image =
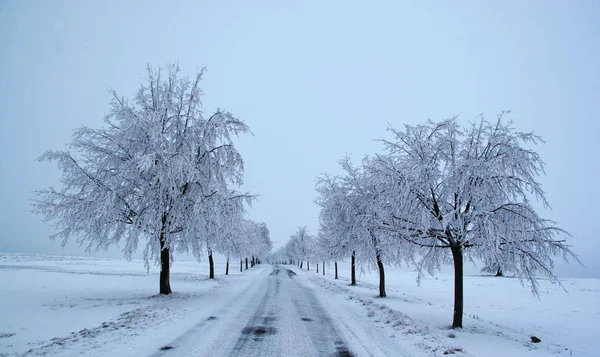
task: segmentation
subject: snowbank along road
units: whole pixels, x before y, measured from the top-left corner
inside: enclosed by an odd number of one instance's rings
[[[173,267],[171,280],[176,292],[168,295],[156,295],[157,267],[148,274],[139,271],[141,263],[114,259],[0,254],[0,281],[4,282],[0,296],[0,356],[41,356],[68,357],[84,355],[88,357],[123,356],[158,357],[181,356],[385,356],[442,357],[446,355],[499,357],[598,356],[595,335],[598,318],[598,279],[573,279],[567,281],[570,291],[569,300],[565,300],[566,292],[543,281],[545,295],[541,302],[523,292],[518,280],[471,276],[467,278],[470,296],[466,328],[450,331],[448,323],[452,305],[451,274],[428,280],[420,288],[414,284],[415,276],[402,270],[389,274],[388,298],[376,298],[378,274],[365,274],[356,286],[349,286],[349,278],[332,279],[331,272],[326,276],[287,265],[274,266],[262,264],[250,269],[211,279],[206,278],[207,263],[180,261]],[[531,343],[530,333],[541,337],[543,343]],[[509,302],[505,298],[506,292],[513,294]]]
[[[294,271],[280,266],[274,266],[266,278],[258,280],[242,296],[239,303],[218,311],[157,352],[154,356],[312,356],[353,356],[346,343],[312,291],[304,286]],[[208,346],[205,341],[214,341]]]

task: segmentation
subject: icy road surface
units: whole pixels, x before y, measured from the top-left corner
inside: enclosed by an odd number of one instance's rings
[[[248,291],[244,292],[236,304],[217,311],[211,316],[202,321],[159,351],[154,357],[167,356],[351,356],[355,355],[329,315],[315,296],[312,290],[303,285],[295,272],[282,266],[273,266],[269,274],[263,279],[257,280],[255,285],[250,286]],[[361,347],[360,355],[371,355],[373,351],[366,352]],[[384,355],[384,350],[376,355]],[[393,355],[399,355],[397,350]]]
[[[225,276],[225,258],[216,261],[216,279],[207,279],[208,263],[178,260],[171,269],[171,284],[174,294],[157,295],[159,271],[154,265],[147,274],[141,261],[128,261],[121,259],[0,253],[0,356],[102,357],[107,356],[408,356],[418,357],[471,356],[499,357],[597,356],[600,345],[597,335],[600,318],[600,279],[570,279],[562,281],[570,292],[541,280],[542,296],[539,300],[522,287],[517,279],[482,276],[465,276],[465,329],[449,330],[452,310],[453,274],[441,273],[416,285],[416,274],[391,267],[387,269],[387,299],[377,298],[377,272],[361,272],[357,286],[349,286],[349,264],[340,262],[340,280],[333,279],[333,267],[326,265],[326,276],[303,269],[289,265],[272,266],[265,264],[241,271],[236,263]],[[542,343],[531,343],[530,335],[540,336]]]

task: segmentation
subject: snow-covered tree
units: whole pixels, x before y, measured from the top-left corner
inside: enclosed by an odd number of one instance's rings
[[[524,145],[540,143],[542,138],[532,133],[517,132],[501,114],[492,124],[482,119],[464,128],[454,119],[414,126],[405,126],[404,130],[390,129],[395,138],[384,142],[388,154],[379,156],[372,170],[386,179],[379,181],[389,197],[393,199],[382,212],[388,212],[380,224],[401,240],[422,248],[418,264],[419,272],[426,270],[431,272],[445,262],[453,261],[455,276],[455,291],[453,328],[462,327],[463,305],[463,259],[479,259],[487,266],[503,267],[530,281],[533,293],[538,293],[537,273],[546,274],[552,282],[558,282],[552,271],[554,255],[577,259],[561,237],[568,235],[553,222],[540,217],[531,201],[536,199],[545,207],[549,206],[537,177],[544,172],[544,163],[538,154]]]
[[[281,247],[274,252],[273,252],[265,259],[269,262],[275,264],[293,264],[293,256],[289,251],[289,245],[290,241],[288,240],[287,244]]]
[[[228,274],[229,262],[229,254],[232,246],[240,246],[239,241],[244,239],[244,235],[238,235],[243,225],[243,219],[245,212],[244,202],[239,199],[240,197],[236,191],[228,191],[224,192],[218,192],[207,201],[219,205],[207,210],[206,214],[207,232],[202,238],[202,242],[208,251],[209,265],[209,278],[214,280],[214,270],[213,251],[227,255],[227,259],[226,274]]]
[[[240,257],[240,273],[243,269],[243,258],[250,249],[251,242],[248,238],[248,228],[250,225],[250,221],[243,219],[239,219],[232,232],[228,235],[228,239],[220,240],[219,241],[218,251],[226,256],[226,275],[228,275],[230,263],[232,257]]]
[[[283,248],[282,246],[283,252],[283,253],[289,263],[290,264],[294,264],[299,265],[298,258],[298,257],[295,250],[295,242],[290,239],[290,241],[289,239]]]
[[[270,254],[272,247],[272,243],[269,230],[265,223],[259,223],[246,219],[240,219],[238,224],[230,239],[224,240],[219,240],[219,245],[217,251],[225,255],[229,258],[233,256],[240,256],[240,271],[244,270],[243,267],[244,257],[247,262],[250,255],[253,259],[254,263],[259,262]]]
[[[305,260],[307,261],[307,267],[310,271],[308,264],[308,259],[310,259],[312,250],[314,246],[314,238],[308,231],[307,227],[303,226],[298,228],[290,237],[290,246],[289,248],[293,253],[299,263],[299,266],[301,269]]]
[[[333,262],[334,266],[334,279],[338,279],[338,260],[341,260],[346,257],[336,258],[330,253],[332,252],[331,241],[326,237],[322,231],[319,231],[316,240],[315,244],[317,253],[319,258],[323,263],[323,275],[325,275],[325,264]]]
[[[288,264],[294,264],[294,257],[290,249],[290,241],[288,240],[285,245],[276,250],[269,259],[271,261],[275,261],[281,264],[281,263]]]
[[[334,261],[336,274],[337,279],[337,261],[342,261],[351,255],[351,285],[356,285],[356,279],[355,248],[356,241],[353,236],[351,223],[352,219],[347,208],[347,203],[345,199],[347,194],[346,188],[341,185],[339,177],[332,177],[328,175],[323,175],[317,179],[316,189],[318,196],[315,202],[320,206],[319,221],[320,219],[319,241],[318,245],[325,255]]]
[[[62,173],[61,189],[48,188],[37,192],[38,199],[34,203],[35,210],[42,215],[45,221],[52,221],[59,231],[52,237],[61,239],[64,246],[72,236],[88,250],[105,249],[112,244],[124,243],[123,252],[129,259],[141,241],[145,241],[144,257],[149,268],[149,260],[154,259],[161,264],[160,293],[167,294],[171,292],[169,277],[170,259],[173,250],[191,251],[199,260],[211,234],[226,235],[235,222],[223,221],[224,206],[230,206],[236,212],[253,197],[232,190],[243,183],[243,161],[233,142],[233,137],[248,132],[248,126],[228,112],[219,109],[206,119],[202,110],[200,82],[203,72],[199,72],[194,79],[178,78],[179,67],[169,66],[166,73],[148,68],[148,79],[132,103],[112,91],[111,112],[104,118],[105,126],[99,130],[83,127],[76,130],[67,151],[48,151],[40,157],[39,161],[56,161]]]
[[[251,241],[251,248],[249,249],[249,253],[252,257],[254,264],[261,261],[269,255],[272,248],[272,243],[270,239],[270,233],[268,228],[265,223],[259,223],[253,222],[252,229],[250,233]]]
[[[396,254],[398,241],[392,242],[388,229],[382,229],[379,223],[382,216],[378,211],[382,208],[381,201],[385,199],[385,189],[379,185],[375,175],[371,175],[359,167],[354,167],[351,163],[347,156],[340,163],[345,174],[332,179],[326,176],[317,182],[317,191],[319,195],[317,202],[321,207],[321,229],[325,236],[331,239],[331,243],[322,243],[333,253],[337,250],[352,248],[353,259],[356,255],[362,262],[366,262],[369,267],[377,267],[379,274],[379,297],[385,297],[385,276],[383,262],[384,258],[393,262],[397,262]],[[362,162],[366,167],[370,160],[367,156]]]

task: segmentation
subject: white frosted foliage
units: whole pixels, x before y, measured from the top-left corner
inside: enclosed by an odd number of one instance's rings
[[[233,245],[229,240],[243,239],[239,233],[246,207],[255,197],[235,190],[243,183],[243,159],[234,146],[233,137],[249,132],[248,126],[230,113],[220,109],[208,117],[203,114],[201,102],[202,92],[199,86],[204,71],[199,72],[192,80],[178,77],[179,67],[169,66],[166,72],[148,67],[148,79],[131,102],[113,92],[110,113],[104,118],[105,126],[99,129],[83,127],[76,130],[67,151],[47,151],[38,160],[56,162],[62,172],[61,187],[38,191],[34,209],[59,230],[53,237],[60,239],[64,245],[72,236],[89,250],[104,249],[110,245],[119,243],[126,257],[130,257],[140,244],[144,244],[144,259],[159,259],[162,241],[170,251],[192,252],[199,260],[207,249],[231,251],[228,247]]]

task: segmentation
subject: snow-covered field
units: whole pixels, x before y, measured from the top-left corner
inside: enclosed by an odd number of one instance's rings
[[[262,279],[266,279],[271,268],[265,265],[239,273],[239,262],[233,262],[228,276],[224,276],[224,261],[217,261],[217,280],[207,280],[207,263],[176,261],[172,268],[171,284],[175,293],[168,296],[158,296],[158,269],[154,266],[147,275],[142,262],[111,259],[14,254],[0,254],[0,355],[24,355],[149,356],[214,314],[236,304],[247,291]],[[310,272],[287,266],[295,271],[301,284],[312,290],[352,350],[380,355],[375,345],[387,344],[386,350],[398,351],[397,355],[412,356],[442,355],[449,352],[466,356],[600,356],[600,279],[564,279],[563,283],[568,292],[545,281],[541,282],[540,301],[515,279],[468,275],[465,279],[465,310],[464,329],[449,330],[452,314],[452,276],[443,272],[417,286],[414,273],[391,268],[387,269],[387,299],[376,298],[377,275],[373,272],[360,274],[358,286],[349,287],[347,264],[340,264],[340,280],[333,280],[333,266],[327,266],[327,275],[316,274],[313,263]],[[235,325],[223,333],[237,334],[244,325]],[[530,334],[539,337],[543,342],[531,344]]]
[[[523,287],[517,278],[474,275],[465,276],[464,285],[465,299],[463,329],[451,330],[453,307],[453,275],[449,273],[440,273],[422,280],[420,287],[416,282],[416,273],[390,268],[386,269],[386,285],[387,297],[383,299],[377,297],[378,275],[374,272],[359,274],[357,287],[349,287],[349,268],[343,264],[340,269],[343,276],[336,282],[331,275],[332,267],[326,268],[327,276],[317,278],[314,270],[307,274],[315,274],[310,280],[327,290],[348,292],[349,298],[361,305],[366,305],[370,319],[382,325],[398,323],[405,319],[407,325],[399,329],[394,338],[406,339],[407,343],[425,348],[456,347],[469,355],[480,356],[600,356],[600,279],[565,279],[561,280],[567,292],[545,280],[540,280],[540,298],[533,296],[528,286]],[[535,344],[531,342],[530,335],[538,336],[543,342]],[[402,336],[407,331],[417,331],[413,337]],[[420,341],[418,335],[424,335]]]

